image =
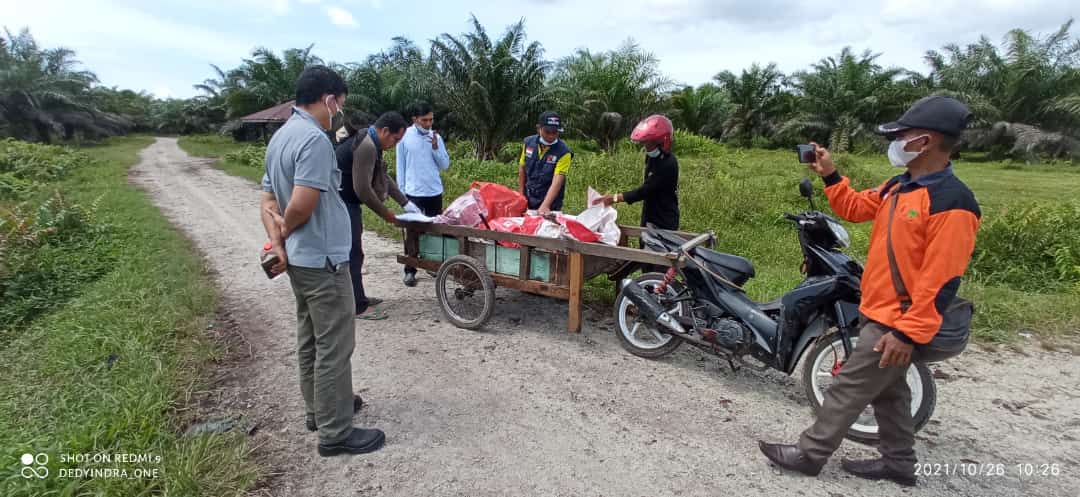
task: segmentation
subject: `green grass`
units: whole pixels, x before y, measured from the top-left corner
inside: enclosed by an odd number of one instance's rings
[[[212,135],[187,135],[178,137],[178,143],[181,148],[191,155],[200,157],[217,158],[223,157],[227,153],[235,150],[243,146],[230,137],[210,134]]]
[[[807,175],[807,169],[796,162],[792,151],[731,148],[705,139],[680,134],[674,147],[680,162],[680,202],[682,210],[682,228],[689,231],[714,230],[718,236],[718,249],[749,258],[757,267],[757,277],[748,283],[745,290],[755,299],[772,299],[791,289],[801,278],[799,267],[801,260],[795,229],[781,215],[807,209],[807,204],[798,194],[797,183]],[[992,279],[984,280],[968,277],[960,292],[978,303],[974,334],[983,341],[1012,341],[1018,331],[1032,331],[1047,337],[1074,336],[1080,327],[1080,283],[1069,289],[1057,284],[1040,291],[1022,291]],[[983,209],[983,238],[988,224],[1011,208],[1038,202],[1058,202],[1072,200],[1080,189],[1080,166],[1065,164],[1029,166],[1008,162],[993,162],[976,155],[955,163],[957,175],[973,189]],[[569,177],[565,211],[574,213],[584,209],[588,185],[604,192],[624,191],[639,185],[644,170],[641,152],[626,142],[613,154],[600,154],[589,144],[569,140],[576,151]],[[443,174],[447,205],[474,180],[492,181],[516,187],[517,167],[511,163],[454,158],[450,170]],[[884,156],[847,156],[838,158],[840,168],[860,189],[875,186],[901,170],[891,167]],[[847,251],[857,259],[865,260],[871,225],[845,223],[852,235],[852,247]],[[604,304],[614,299],[612,284],[601,277],[588,283],[586,296]],[[400,237],[399,232],[365,210],[365,227],[385,236]],[[620,223],[636,225],[640,219],[640,205],[618,205]],[[814,179],[817,206],[828,211],[820,180]],[[468,150],[468,145],[450,144],[450,150]],[[242,176],[257,180],[261,176],[242,171]],[[999,264],[1013,263],[1006,256]],[[393,168],[392,152],[386,158]]]
[[[0,478],[0,496],[69,495],[240,495],[259,478],[243,434],[183,438],[179,434],[191,416],[187,403],[204,378],[198,373],[219,353],[204,332],[216,307],[216,293],[191,243],[177,232],[140,191],[128,184],[127,169],[136,162],[136,153],[153,141],[148,136],[114,139],[89,151],[99,162],[79,169],[54,186],[75,202],[89,204],[99,198],[98,220],[111,226],[109,242],[98,246],[99,256],[115,262],[109,271],[81,289],[72,300],[13,332],[0,351],[5,377],[0,386]],[[109,467],[61,462],[61,453],[142,453],[161,457],[160,463],[115,465],[132,471],[136,467],[161,470],[158,479],[58,478],[60,469]],[[23,453],[48,453],[49,478],[28,480],[21,477],[19,458]]]
[[[178,146],[192,156],[219,159],[213,163],[215,167],[235,176],[243,177],[256,182],[262,181],[263,169],[259,168],[254,168],[244,164],[239,161],[226,159],[225,156],[231,152],[238,152],[251,143],[238,142],[231,138],[219,135],[191,135],[178,137]]]

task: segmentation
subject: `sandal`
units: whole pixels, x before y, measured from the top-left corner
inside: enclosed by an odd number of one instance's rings
[[[364,320],[377,321],[384,320],[388,318],[387,314],[370,307],[362,313],[356,314],[356,320]]]

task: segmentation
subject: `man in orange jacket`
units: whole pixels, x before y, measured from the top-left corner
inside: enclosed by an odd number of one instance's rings
[[[972,254],[981,214],[973,193],[954,174],[948,157],[971,118],[968,108],[954,99],[932,95],[915,103],[898,121],[880,126],[878,131],[892,140],[887,155],[894,166],[907,168],[906,172],[869,191],[857,191],[837,172],[828,150],[815,144],[817,160],[809,167],[824,178],[826,195],[834,212],[850,222],[874,221],[861,289],[862,325],[856,347],[839,372],[834,384],[827,390],[815,423],[802,433],[797,446],[758,442],[763,453],[777,466],[816,476],[866,406],[872,404],[879,429],[881,458],[862,461],[842,460],[843,469],[857,476],[877,480],[885,479],[907,486],[915,485],[914,425],[910,408],[912,395],[905,378],[911,360],[931,362],[948,356],[929,344],[941,326],[943,313],[955,296]],[[903,286],[896,286],[889,259],[893,259]],[[896,288],[908,290],[903,296]]]

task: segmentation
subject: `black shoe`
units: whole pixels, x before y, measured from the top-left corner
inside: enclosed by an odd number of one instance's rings
[[[809,476],[817,476],[825,463],[814,463],[807,458],[796,445],[771,444],[763,441],[759,441],[759,447],[762,453],[773,463],[785,469],[796,471]]]
[[[416,287],[417,283],[416,277],[414,273],[406,273],[403,277],[403,283],[408,287]]]
[[[308,414],[306,417],[306,427],[308,431],[314,432],[318,430],[314,414]],[[364,404],[363,399],[358,395],[354,395],[354,401],[353,405],[354,409],[354,414],[362,408]]]
[[[385,439],[385,435],[381,430],[375,429],[366,429],[354,427],[348,437],[342,441],[328,444],[319,443],[317,451],[320,456],[327,457],[343,454],[361,454],[373,452],[380,449],[384,445]]]
[[[914,472],[910,473],[906,473],[890,468],[882,458],[866,460],[854,460],[843,458],[841,462],[842,468],[849,473],[858,477],[870,480],[888,480],[903,486],[915,486],[917,482],[917,478]]]

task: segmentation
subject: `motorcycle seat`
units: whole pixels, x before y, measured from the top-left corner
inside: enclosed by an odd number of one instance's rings
[[[755,276],[755,270],[752,264],[748,259],[738,256],[714,251],[703,247],[699,247],[694,250],[694,256],[699,258],[707,264],[710,270],[718,273],[737,285],[741,286]]]

